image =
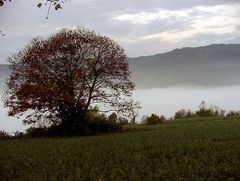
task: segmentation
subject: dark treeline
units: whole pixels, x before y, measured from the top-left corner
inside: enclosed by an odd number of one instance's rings
[[[168,119],[163,115],[152,114],[149,116],[144,115],[139,123],[136,120],[136,115],[131,118],[133,119],[128,119],[124,117],[119,116],[116,112],[109,114],[100,113],[98,108],[96,107],[93,108],[93,111],[88,112],[86,119],[88,119],[90,132],[89,135],[103,133],[107,133],[112,132],[121,131],[124,125],[131,124],[143,124],[148,125],[161,124],[173,119],[177,120],[182,119],[198,117],[240,117],[240,111],[231,111],[227,112],[216,105],[208,106],[205,101],[202,101],[199,106],[199,109],[195,111],[184,109],[178,110],[175,114],[173,118]],[[39,122],[26,130],[25,133],[17,131],[11,135],[4,131],[0,131],[0,139],[28,138],[39,137],[44,137],[61,136],[62,130],[56,125],[52,125],[47,122],[43,122],[39,123]]]
[[[222,116],[220,117],[229,116],[240,116],[240,111],[231,111],[227,112],[219,107],[215,105],[210,106],[208,107],[205,101],[202,101],[200,105],[199,104],[199,109],[196,111],[195,112],[190,110],[182,109],[176,112],[174,116],[174,119],[188,118],[195,117],[205,117]]]
[[[231,111],[227,112],[223,109],[222,109],[218,106],[214,105],[208,106],[207,105],[205,101],[202,101],[199,106],[199,109],[196,111],[194,111],[186,109],[181,109],[176,112],[175,113],[172,119],[171,117],[170,120],[175,119],[191,118],[196,117],[226,117],[224,116],[231,117],[239,117],[240,115],[240,111]],[[157,114],[151,114],[153,115],[149,116],[144,115],[141,120],[141,124],[145,124],[149,125],[154,124],[160,124],[165,122],[168,121],[165,116],[161,115],[162,116],[158,116]]]
[[[118,131],[122,130],[123,125],[125,125],[132,122],[127,119],[127,118],[119,116],[114,112],[108,115],[103,113],[100,113],[97,107],[95,107],[92,111],[87,113],[86,118],[89,123],[89,131],[90,129],[89,135],[94,135],[102,133],[118,132]],[[37,124],[33,125],[24,132],[15,131],[12,135],[5,131],[0,131],[0,139],[26,138],[43,137],[65,136],[63,129],[57,125],[52,125],[51,123],[50,125],[48,121],[42,121],[41,123],[37,122]]]

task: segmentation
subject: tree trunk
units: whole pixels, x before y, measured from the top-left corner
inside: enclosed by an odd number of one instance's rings
[[[67,110],[61,111],[60,118],[61,116],[62,121],[59,126],[60,130],[58,131],[62,132],[59,134],[68,135],[89,135],[90,133],[90,131],[88,127],[88,122],[85,118],[85,114],[87,114],[83,111],[78,110],[74,107],[70,107],[72,108],[68,108]]]

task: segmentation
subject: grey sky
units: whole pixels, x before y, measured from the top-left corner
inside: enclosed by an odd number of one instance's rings
[[[168,51],[177,48],[189,46],[198,46],[216,43],[240,43],[240,0],[137,0],[123,0],[119,1],[107,0],[71,0],[63,5],[63,9],[56,12],[52,9],[48,20],[45,19],[47,12],[47,7],[37,8],[36,5],[41,0],[19,0],[8,3],[0,9],[0,29],[6,34],[5,38],[0,36],[0,63],[6,63],[9,55],[17,51],[26,45],[33,37],[40,36],[46,37],[62,28],[82,26],[100,33],[109,36],[118,42],[125,49],[128,56],[132,57],[137,56],[154,54]]]

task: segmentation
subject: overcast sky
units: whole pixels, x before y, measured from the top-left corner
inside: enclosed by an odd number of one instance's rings
[[[37,3],[41,0],[18,0],[10,3],[6,1],[5,6],[0,7],[0,28],[6,36],[0,36],[0,63],[6,63],[8,56],[12,53],[16,52],[26,45],[33,37],[40,36],[46,37],[59,30],[66,27],[74,27],[78,26],[87,28],[108,36],[117,41],[125,50],[129,57],[134,57],[144,55],[149,55],[169,51],[176,48],[201,46],[216,43],[240,43],[240,0],[143,0],[122,0],[118,1],[110,0],[71,0],[63,5],[63,9],[58,11],[51,9],[49,20],[45,19],[47,12],[47,7],[37,8]]]

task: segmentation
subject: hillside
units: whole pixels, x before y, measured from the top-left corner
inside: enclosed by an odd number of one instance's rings
[[[133,73],[133,80],[135,81],[138,88],[168,87],[177,86],[210,86],[214,87],[221,86],[237,85],[240,84],[240,44],[231,44],[227,45],[223,44],[218,44],[216,45],[211,45],[202,47],[192,48],[188,48],[176,49],[170,52],[150,56],[146,56],[134,58],[129,58],[130,68]]]
[[[132,70],[132,76],[137,88],[150,88],[165,87],[188,86],[208,86],[212,87],[236,85],[240,85],[240,44],[216,44],[207,46],[194,48],[188,48],[176,49],[170,52],[148,56],[145,56],[133,58],[128,58],[131,72]],[[8,65],[0,65],[0,89],[9,72]]]

